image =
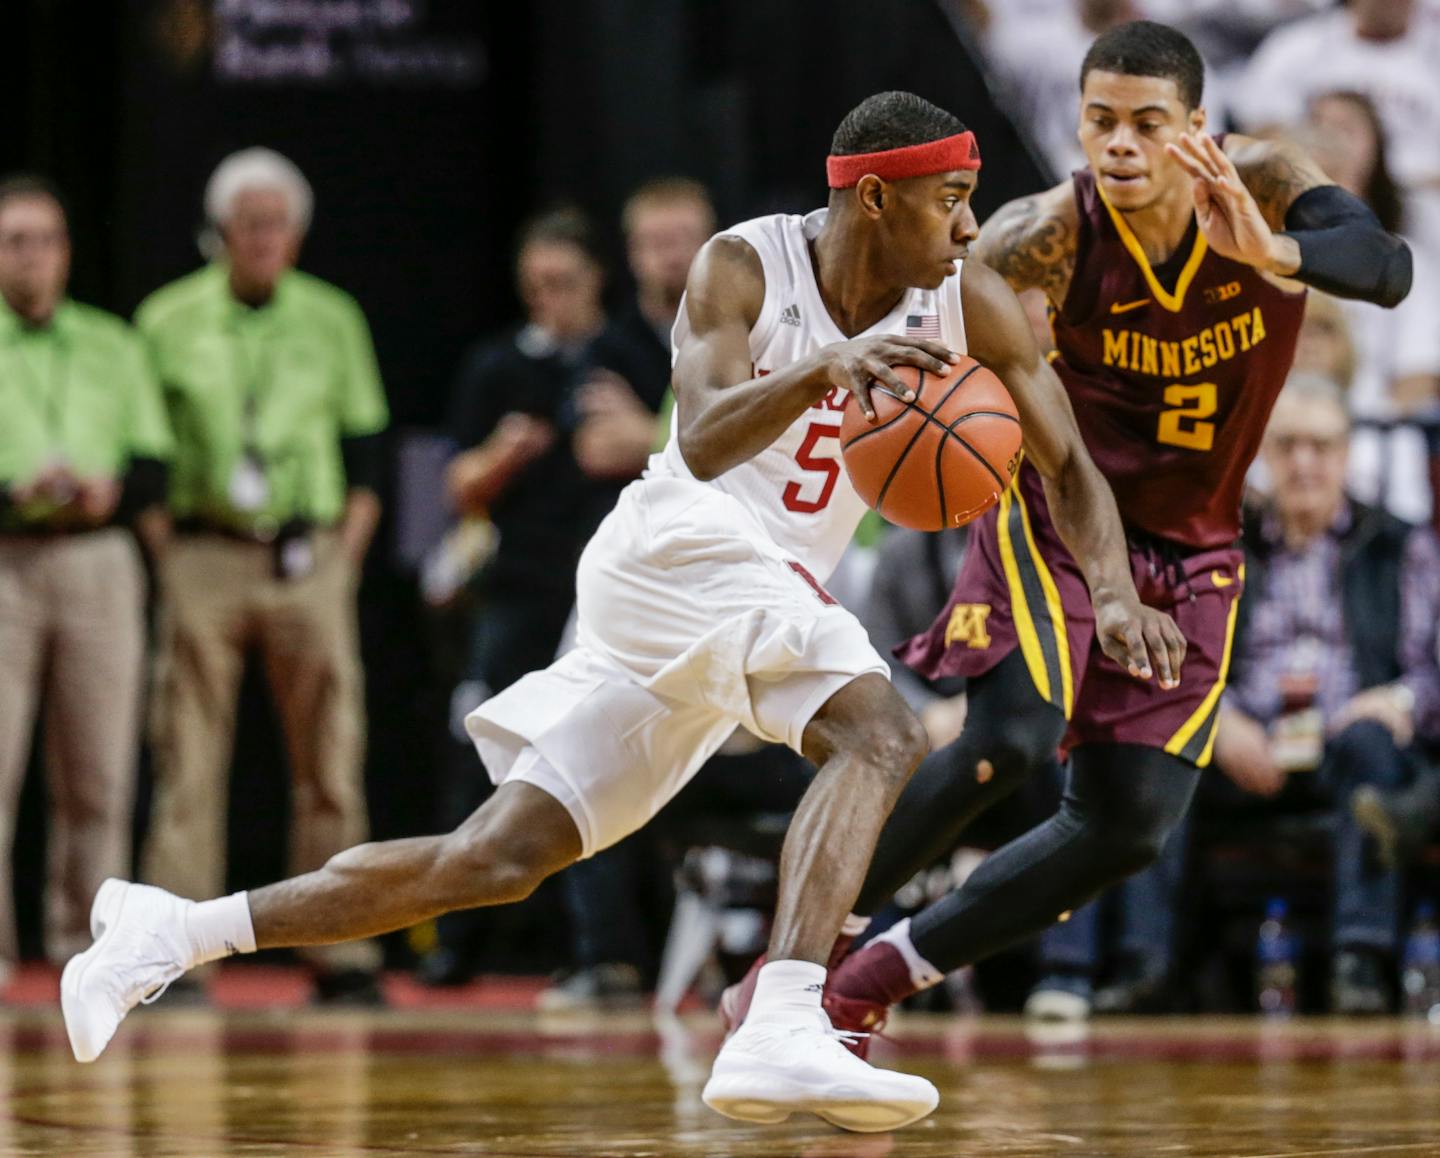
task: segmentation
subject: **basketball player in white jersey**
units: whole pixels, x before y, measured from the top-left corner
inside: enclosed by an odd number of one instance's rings
[[[965,349],[1006,381],[1024,422],[1027,452],[1051,482],[1056,518],[1089,578],[1110,651],[1139,675],[1177,673],[1183,645],[1169,620],[1138,603],[1113,498],[1084,451],[1063,391],[1036,348],[1020,305],[996,273],[961,261],[978,227],[968,204],[980,162],[973,136],[949,114],[908,93],[873,96],[848,115],[835,136],[828,212],[763,218],[722,232],[697,257],[675,333],[675,436],[598,530],[579,564],[579,648],[485,703],[466,723],[497,791],[453,834],[362,845],[337,856],[319,870],[269,887],[197,904],[151,887],[108,880],[92,906],[93,946],[67,964],[61,987],[66,1025],[78,1060],[98,1057],[128,1011],[195,965],[234,953],[370,937],[458,909],[521,900],[549,875],[637,830],[683,786],[736,726],[799,750],[820,768],[784,844],[774,935],[745,1026],[725,1044],[703,1097],[717,1111],[748,1121],[778,1122],[798,1108],[855,1131],[894,1129],[930,1113],[939,1096],[927,1080],[873,1068],[847,1050],[820,1008],[827,954],[857,893],[881,825],[926,747],[924,730],[895,690],[861,626],[822,589],[864,510],[839,460],[840,412],[849,395],[872,418],[871,386],[911,393],[890,368],[904,364],[939,373]],[[938,319],[942,343],[903,336]]]

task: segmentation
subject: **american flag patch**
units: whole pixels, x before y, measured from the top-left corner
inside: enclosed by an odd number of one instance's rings
[[[939,341],[941,336],[938,315],[909,315],[906,319],[906,336],[911,337]]]

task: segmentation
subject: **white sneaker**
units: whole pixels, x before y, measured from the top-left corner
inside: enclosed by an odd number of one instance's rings
[[[1091,1001],[1085,996],[1070,989],[1041,987],[1034,990],[1027,999],[1023,1009],[1023,1016],[1028,1020],[1056,1023],[1083,1023],[1089,1019],[1091,1011]]]
[[[822,1012],[811,1023],[748,1021],[723,1044],[701,1098],[709,1107],[728,1117],[748,1122],[779,1123],[798,1110],[810,1112],[843,1129],[860,1132],[882,1132],[897,1129],[923,1118],[935,1109],[939,1099],[937,1088],[923,1078],[873,1067],[848,1051],[843,1042],[852,1035],[835,1030]]]
[[[110,878],[103,883],[93,902],[90,921],[94,944],[68,961],[61,978],[62,1011],[73,1052],[79,1062],[91,1062],[100,1055],[129,1011],[137,1004],[155,1002],[169,985],[186,971],[185,911],[192,903],[158,888]]]

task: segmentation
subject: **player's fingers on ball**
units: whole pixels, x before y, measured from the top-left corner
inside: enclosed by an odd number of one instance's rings
[[[849,391],[855,398],[865,418],[870,422],[875,422],[876,415],[870,394],[874,379],[867,372],[851,369],[849,373]]]
[[[914,401],[915,391],[885,363],[877,358],[867,358],[861,363],[867,372],[890,392],[905,401]]]
[[[938,361],[947,364],[957,363],[960,359],[961,355],[941,343],[925,339],[917,339],[919,346]]]
[[[893,364],[907,364],[939,374],[947,372],[949,368],[947,360],[951,353],[947,348],[939,344],[919,339],[901,338],[897,336],[892,341],[891,350],[887,356]]]

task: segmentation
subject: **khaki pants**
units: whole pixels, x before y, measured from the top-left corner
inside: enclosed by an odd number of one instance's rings
[[[354,575],[335,532],[316,535],[316,570],[303,579],[278,580],[273,575],[273,548],[209,535],[178,536],[168,548],[162,569],[162,624],[152,719],[157,792],[144,860],[144,879],[188,898],[205,899],[220,895],[224,885],[227,783],[239,691],[247,649],[258,648],[284,733],[292,780],[289,867],[294,876],[319,868],[333,855],[365,840],[368,831],[363,779],[364,715],[362,671],[358,651]],[[378,945],[368,942],[306,950],[306,957],[325,969],[378,967]]]
[[[144,575],[135,543],[127,531],[107,530],[64,537],[0,537],[0,962],[15,961],[17,947],[12,895],[12,850],[16,815],[38,703],[45,701],[44,752],[51,807],[45,911],[46,951],[58,963],[89,945],[88,914],[93,897],[106,876],[129,876],[130,838],[144,676]]]

